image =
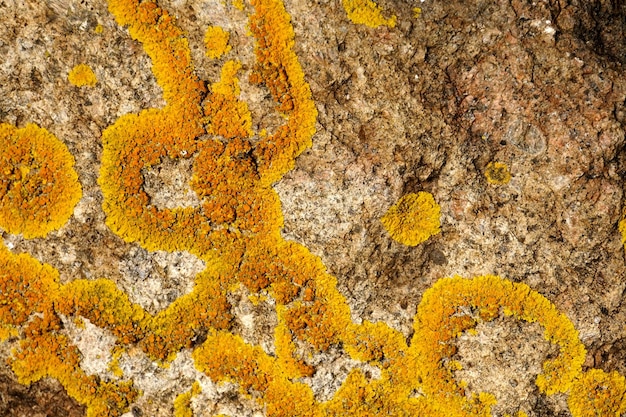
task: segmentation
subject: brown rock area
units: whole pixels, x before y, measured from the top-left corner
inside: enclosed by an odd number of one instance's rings
[[[19,384],[9,375],[3,374],[0,378],[0,415],[20,417],[22,416],[35,417],[61,416],[74,417],[79,417],[84,415],[84,409],[68,396],[62,386],[55,381],[47,380],[34,383],[27,387]]]
[[[285,239],[296,240],[321,257],[349,302],[353,321],[384,321],[410,339],[415,312],[424,291],[442,277],[494,274],[531,286],[571,319],[588,351],[585,366],[626,374],[626,268],[622,238],[617,228],[623,209],[626,162],[624,126],[626,115],[626,5],[611,0],[424,0],[420,2],[381,0],[378,5],[397,16],[396,28],[371,28],[350,22],[339,0],[284,0],[296,33],[295,48],[320,115],[312,146],[297,159],[295,168],[274,186],[282,201]],[[84,194],[68,224],[48,237],[28,240],[0,231],[5,244],[14,252],[26,252],[58,269],[63,283],[76,278],[110,278],[148,311],[158,312],[191,288],[194,275],[203,269],[203,262],[189,253],[149,252],[116,236],[106,225],[98,183],[102,131],[122,115],[164,105],[146,53],[114,21],[102,0],[0,0],[0,121],[21,127],[32,121],[64,141],[74,158]],[[570,416],[564,396],[545,397],[533,383],[544,359],[554,353],[537,326],[504,319],[482,324],[475,335],[462,335],[456,358],[464,367],[456,377],[468,381],[468,392],[490,391],[499,400],[493,415],[503,416],[522,410],[530,416]],[[244,14],[217,0],[159,0],[187,33],[198,75],[209,82],[218,79],[219,65],[204,55],[203,38],[207,25],[222,25],[230,31],[233,50],[244,57],[252,51]],[[55,381],[44,380],[27,387],[18,384],[5,360],[17,342],[12,338],[0,347],[0,416],[80,416],[85,412]],[[120,366],[141,381],[144,395],[125,416],[173,416],[173,400],[199,376],[189,356],[182,355],[166,371],[140,357]],[[379,220],[403,194],[430,191],[441,208],[441,233],[413,248],[392,241]],[[276,320],[271,302],[251,304],[243,293],[231,294],[235,320],[232,331],[270,352]],[[164,206],[197,204],[188,185],[190,166],[171,161],[146,175],[150,194]],[[258,416],[264,410],[231,386],[216,386],[197,397],[196,415]],[[319,399],[329,399],[355,364],[338,348],[313,359],[319,370],[309,381]],[[109,335],[66,327],[73,340],[93,340],[80,346],[87,367],[105,379],[110,372],[92,352],[110,345]],[[67,73],[78,63],[88,63],[99,78],[95,88],[78,88],[68,83]],[[488,183],[484,170],[491,161],[506,163],[513,178],[505,185]],[[251,86],[241,85],[254,117],[264,118],[264,99]],[[259,126],[277,122],[265,118]]]

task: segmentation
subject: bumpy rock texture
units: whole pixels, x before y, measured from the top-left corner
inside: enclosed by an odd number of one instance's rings
[[[588,352],[583,369],[594,367],[626,375],[626,323],[624,249],[617,225],[622,216],[626,155],[624,151],[626,35],[626,6],[606,0],[468,0],[460,1],[426,0],[418,4],[401,0],[377,2],[386,13],[397,15],[396,26],[371,28],[351,22],[338,1],[285,0],[295,32],[295,48],[319,114],[312,146],[297,159],[295,168],[274,186],[282,203],[285,239],[299,242],[321,258],[349,303],[353,322],[383,321],[410,339],[415,312],[423,293],[442,277],[494,274],[527,284],[548,299],[571,320]],[[22,127],[31,122],[45,128],[66,144],[74,158],[83,195],[67,225],[44,238],[27,239],[1,231],[5,246],[15,253],[26,252],[59,270],[61,282],[108,277],[136,303],[155,314],[192,288],[194,275],[205,268],[203,262],[187,252],[151,252],[119,238],[106,225],[102,194],[97,182],[102,152],[101,133],[122,115],[164,105],[146,53],[114,20],[102,0],[0,0],[0,122]],[[554,353],[537,328],[510,319],[483,323],[476,333],[460,336],[455,359],[464,367],[455,376],[468,382],[467,392],[489,391],[498,399],[497,416],[522,410],[530,416],[570,416],[564,395],[545,397],[533,383],[543,361]],[[188,352],[184,352],[165,370],[140,355],[119,365],[144,392],[127,416],[173,415],[175,397],[199,379],[204,391],[192,401],[197,415],[261,416],[264,407],[239,394],[236,385],[217,385],[196,370]],[[198,77],[213,82],[219,79],[221,63],[205,55],[204,32],[210,24],[227,28],[234,53],[252,55],[245,14],[228,2],[159,0],[187,34]],[[18,341],[12,338],[0,345],[0,416],[77,416],[85,413],[54,380],[44,380],[27,387],[18,384],[5,360]],[[441,208],[441,232],[416,247],[403,246],[389,237],[379,220],[403,194],[429,191]],[[277,319],[271,299],[253,303],[243,287],[228,295],[235,318],[231,331],[271,352]],[[189,186],[191,167],[176,159],[145,173],[147,191],[159,206],[194,206],[198,201]],[[374,378],[379,369],[350,359],[337,345],[309,361],[318,371],[303,381],[313,387],[317,400],[329,400],[353,367]],[[83,367],[103,378],[112,378],[111,370],[97,361],[111,354],[111,335],[96,328],[66,323],[65,332],[81,349]],[[280,125],[280,117],[265,111],[269,98],[242,80],[242,99],[248,103],[256,127]],[[78,88],[68,81],[68,73],[81,62],[90,65],[98,79],[96,86]],[[491,161],[506,164],[512,177],[507,184],[490,184],[484,173]]]

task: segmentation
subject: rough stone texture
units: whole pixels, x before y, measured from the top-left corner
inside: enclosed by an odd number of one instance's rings
[[[441,277],[457,274],[468,277],[491,273],[526,283],[544,295],[572,320],[589,352],[585,366],[626,373],[624,250],[617,227],[622,208],[626,155],[624,145],[626,36],[626,6],[606,0],[425,0],[419,18],[413,17],[414,2],[381,0],[380,5],[398,16],[397,28],[369,28],[349,22],[339,1],[285,0],[296,32],[296,49],[320,115],[313,146],[298,159],[296,168],[275,186],[282,201],[285,220],[284,236],[302,243],[325,261],[351,306],[353,320],[382,320],[410,337],[414,312],[423,292]],[[122,115],[164,105],[146,54],[110,17],[102,0],[0,0],[0,120],[20,127],[31,121],[47,129],[67,144],[74,157],[84,195],[68,225],[44,239],[27,240],[3,233],[5,244],[15,252],[27,252],[59,269],[63,283],[78,277],[110,277],[143,307],[154,313],[190,289],[192,277],[204,266],[193,255],[150,253],[117,237],[105,225],[97,179],[101,154],[100,133]],[[492,391],[500,401],[498,414],[524,408],[530,415],[569,416],[562,400],[539,396],[533,381],[549,351],[536,328],[504,321],[479,327],[477,335],[460,338],[458,359],[465,365],[457,377],[468,380],[471,392]],[[171,415],[173,398],[199,378],[204,392],[192,402],[197,415],[257,416],[262,409],[231,386],[217,386],[194,370],[186,351],[165,371],[137,353],[121,359],[120,367],[132,374],[145,395],[127,416]],[[252,60],[252,42],[246,35],[245,14],[225,8],[219,1],[159,1],[179,18],[180,25],[187,31],[199,77],[216,81],[220,66],[204,57],[203,30],[211,23],[230,29],[233,49],[244,62]],[[415,248],[405,247],[389,239],[378,219],[402,194],[430,191],[442,209],[442,233]],[[46,380],[27,387],[19,386],[2,360],[0,367],[0,416],[78,416],[85,411],[65,395],[58,383]],[[244,294],[233,293],[234,331],[271,352],[273,327],[272,304],[251,306]],[[146,173],[151,195],[165,205],[196,205],[183,178],[190,167],[171,162],[155,173]],[[328,352],[311,382],[319,399],[329,398],[353,365],[342,352]],[[242,82],[242,96],[247,100],[258,126],[271,127],[281,122],[266,115],[267,99],[251,86]],[[66,81],[72,66],[85,62],[93,68],[99,80],[95,88],[75,88]],[[490,186],[482,174],[489,161],[506,162],[513,176],[509,184]],[[99,340],[79,345],[86,361],[110,336],[87,328],[73,336]],[[4,358],[15,340],[0,346]],[[93,33],[97,23],[105,27],[102,34]],[[92,363],[93,372],[108,372]]]
[[[0,375],[0,415],[4,416],[53,417],[61,416],[74,417],[84,416],[84,409],[68,396],[63,388],[58,382],[47,379],[34,383],[27,387],[23,385],[18,384],[14,377],[4,370]]]

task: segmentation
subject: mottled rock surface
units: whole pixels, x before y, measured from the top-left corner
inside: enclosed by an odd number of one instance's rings
[[[626,374],[626,322],[624,249],[617,226],[621,218],[626,164],[624,141],[626,86],[626,6],[606,0],[426,0],[420,3],[381,0],[378,5],[397,16],[397,27],[370,28],[350,22],[339,1],[284,0],[296,33],[295,48],[320,115],[312,146],[297,159],[295,168],[274,186],[281,199],[285,219],[284,238],[300,242],[321,258],[350,304],[353,321],[383,321],[410,338],[416,308],[424,291],[443,276],[496,274],[516,282],[524,282],[554,303],[574,324],[588,351],[585,366]],[[21,127],[30,122],[46,128],[67,145],[74,158],[84,194],[68,224],[45,238],[29,240],[3,233],[4,242],[13,252],[26,252],[58,269],[63,283],[78,278],[110,278],[149,312],[157,312],[191,289],[193,276],[204,268],[202,261],[187,253],[149,252],[116,236],[106,225],[98,183],[102,131],[124,114],[164,105],[146,53],[114,21],[102,0],[0,0],[0,121]],[[467,390],[492,392],[499,401],[496,416],[523,410],[530,416],[570,416],[564,397],[544,397],[533,382],[550,350],[538,328],[505,319],[480,325],[477,334],[460,337],[457,358],[464,366],[456,376],[469,382]],[[196,370],[188,352],[183,352],[167,370],[138,355],[122,358],[120,365],[145,393],[127,416],[173,415],[173,398],[200,379],[204,392],[193,401],[198,416],[224,413],[233,416],[262,415],[263,408],[228,385],[216,385]],[[233,50],[244,60],[251,55],[252,42],[246,34],[246,14],[217,0],[160,0],[187,33],[199,77],[211,81],[218,79],[220,64],[204,56],[203,32],[210,23],[230,30]],[[0,416],[79,416],[85,413],[55,381],[44,380],[27,387],[19,385],[3,360],[0,366]],[[379,220],[402,195],[421,191],[430,191],[441,208],[441,233],[413,248],[392,241]],[[236,318],[232,331],[271,352],[276,317],[271,302],[251,304],[246,294],[234,292],[230,298]],[[187,164],[169,161],[146,175],[148,192],[161,206],[198,204],[186,182],[192,177]],[[319,370],[309,381],[319,400],[331,397],[351,368],[362,366],[337,348],[313,359]],[[110,334],[66,326],[73,339],[91,340],[80,345],[85,360],[97,361],[92,350],[107,350]],[[79,88],[68,83],[67,73],[80,62],[89,64],[99,80],[95,88]],[[491,161],[506,163],[513,178],[505,185],[489,184],[483,173]],[[242,85],[242,94],[255,117],[263,118],[266,99],[250,86]],[[111,377],[108,367],[91,363],[90,370],[104,378]],[[11,339],[0,346],[1,357],[6,359],[17,340]],[[281,121],[263,120],[268,127]]]

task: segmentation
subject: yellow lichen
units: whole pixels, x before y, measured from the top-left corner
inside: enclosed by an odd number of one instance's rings
[[[104,32],[104,28],[101,24],[97,24],[95,28],[94,29],[94,33],[98,34],[102,34]]]
[[[381,219],[382,224],[393,239],[405,245],[414,246],[425,241],[431,236],[440,233],[440,207],[434,200],[432,194],[425,192],[407,194],[400,199],[392,206]]]
[[[118,347],[114,348],[112,354],[112,358],[108,365],[108,368],[111,373],[120,379],[123,375],[123,371],[120,367],[119,361],[121,357],[125,350],[118,346]]]
[[[575,381],[569,394],[568,405],[573,417],[593,417],[597,416],[610,417],[618,417],[622,415],[626,412],[626,378],[616,372],[607,373],[599,369],[591,369]]]
[[[618,229],[621,235],[622,246],[623,245],[626,249],[626,211],[622,212],[622,217],[618,224]]]
[[[241,64],[235,61],[227,61],[222,68],[220,81],[216,82],[211,85],[211,92],[205,108],[205,113],[208,121],[207,132],[213,135],[219,135],[228,139],[240,138],[244,139],[252,136],[252,118],[250,112],[246,103],[239,100],[238,97],[240,93],[239,81],[235,74],[241,69]]]
[[[181,394],[177,396],[174,402],[174,417],[193,417],[193,413],[191,407],[191,401],[193,397],[197,395],[201,392],[201,388],[198,382],[196,380],[192,386],[190,390]]]
[[[26,254],[14,255],[0,244],[0,327],[7,328],[12,332],[19,327],[24,335],[10,362],[13,370],[21,383],[28,384],[45,377],[55,378],[65,387],[69,395],[79,402],[88,406],[87,416],[98,416],[119,415],[137,396],[137,391],[133,389],[131,383],[125,382],[119,384],[98,382],[96,377],[86,375],[80,368],[80,355],[77,348],[70,343],[66,336],[60,333],[61,323],[55,311],[55,303],[63,297],[62,288],[58,283],[58,272],[49,265],[42,264]]]
[[[74,159],[65,145],[48,131],[30,123],[20,130],[9,124],[0,124],[0,227],[10,233],[21,234],[27,238],[42,237],[64,225],[68,220],[81,196],[81,189],[77,175],[73,168]]]
[[[348,17],[353,23],[365,25],[371,27],[377,27],[383,25],[393,28],[396,23],[396,16],[394,15],[388,18],[383,18],[381,7],[371,0],[342,0],[343,5]]]
[[[232,0],[232,5],[237,9],[241,11],[245,10],[244,9],[244,5],[243,0]]]
[[[206,54],[209,58],[216,59],[220,57],[231,50],[231,47],[228,43],[230,34],[221,27],[217,26],[209,26],[205,33],[204,42],[206,49]]]
[[[580,374],[586,352],[572,323],[547,300],[524,284],[513,283],[496,276],[482,276],[470,280],[458,277],[442,279],[424,293],[414,324],[415,332],[412,341],[412,346],[421,362],[419,372],[424,381],[423,389],[426,395],[435,399],[439,398],[442,403],[448,403],[448,407],[478,407],[475,412],[480,413],[482,409],[488,410],[488,404],[481,401],[473,405],[466,404],[462,390],[455,382],[450,370],[441,366],[443,359],[448,358],[455,352],[454,339],[464,331],[477,325],[477,318],[461,313],[464,307],[475,309],[480,320],[491,321],[502,312],[528,322],[537,322],[544,327],[545,339],[559,346],[559,355],[544,362],[543,371],[537,378],[536,383],[541,392],[549,395],[568,391],[576,377]]]
[[[572,323],[545,298],[524,284],[517,284],[495,276],[442,279],[425,292],[414,320],[414,335],[409,346],[404,335],[383,322],[352,322],[349,305],[321,260],[300,244],[284,240],[280,232],[283,222],[279,199],[271,185],[292,168],[296,157],[311,144],[317,115],[309,87],[293,50],[294,32],[282,0],[253,0],[249,26],[255,41],[255,62],[249,81],[268,91],[285,122],[271,133],[253,131],[252,117],[246,103],[240,100],[238,73],[243,66],[233,59],[223,64],[220,80],[207,87],[194,73],[187,40],[173,18],[153,0],[110,0],[109,9],[120,25],[126,25],[152,60],[152,69],[166,101],[165,107],[122,117],[103,132],[103,155],[99,181],[103,194],[107,225],[119,236],[151,250],[190,251],[206,262],[206,269],[195,277],[194,288],[154,316],[135,304],[110,279],[76,279],[61,286],[57,271],[25,254],[15,255],[0,243],[0,339],[15,335],[21,339],[9,362],[21,383],[29,383],[48,376],[57,379],[72,397],[86,406],[88,416],[120,416],[140,394],[130,381],[105,382],[80,369],[80,352],[61,331],[61,315],[76,320],[86,319],[117,337],[110,368],[119,379],[123,377],[118,360],[127,347],[137,348],[164,366],[183,348],[192,349],[196,368],[217,383],[232,382],[239,385],[241,393],[262,403],[267,417],[300,417],[404,415],[464,417],[489,415],[496,398],[485,391],[468,395],[452,374],[461,366],[450,358],[455,352],[454,339],[481,320],[491,320],[503,313],[544,326],[546,339],[560,348],[557,357],[546,360],[536,382],[542,394],[570,392],[570,407],[574,416],[623,412],[624,377],[592,371],[581,374],[585,350]],[[156,208],[145,191],[142,171],[160,163],[165,158],[194,158],[191,186],[201,200],[200,207]],[[252,300],[273,300],[279,320],[274,332],[275,353],[271,355],[230,332],[232,317],[227,294],[244,285]],[[381,220],[394,239],[406,244],[417,244],[440,231],[440,209],[430,194],[423,192],[402,197]],[[324,402],[317,401],[310,386],[301,381],[316,371],[308,362],[312,354],[332,348],[342,349],[352,358],[378,368],[381,378],[370,378],[358,369],[352,370],[332,399]],[[178,396],[174,403],[176,416],[191,416],[190,401],[200,390],[196,382],[190,390]],[[32,175],[33,167],[16,165],[0,173],[20,182]],[[345,1],[362,15],[381,16],[374,2]],[[206,335],[206,340],[196,347],[197,335]],[[476,311],[477,316],[464,314],[466,307]],[[32,220],[40,228],[44,220]]]
[[[495,185],[502,185],[506,184],[510,181],[511,177],[508,166],[506,164],[499,162],[490,162],[487,166],[484,174],[488,182]]]
[[[92,69],[88,65],[84,64],[79,64],[70,71],[68,75],[68,79],[71,84],[78,87],[88,86],[89,87],[93,87],[97,84],[97,79],[95,74]]]
[[[5,325],[0,325],[0,343],[5,341],[11,337],[14,337],[18,335],[18,333],[17,329],[11,326]]]

